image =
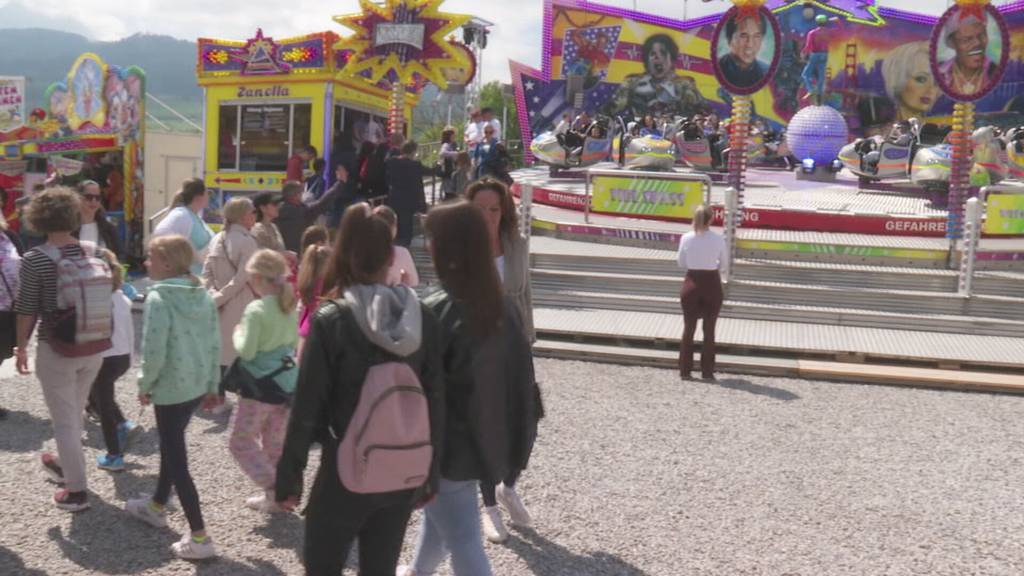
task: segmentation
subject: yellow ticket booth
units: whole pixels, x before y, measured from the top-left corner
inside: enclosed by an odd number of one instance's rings
[[[277,41],[258,30],[254,37],[244,42],[199,39],[197,75],[203,91],[204,126],[203,169],[207,185],[227,193],[243,193],[282,189],[288,159],[304,145],[311,144],[322,158],[330,159],[338,135],[345,134],[357,151],[363,140],[382,142],[386,136],[392,93],[384,83],[373,84],[360,77],[352,77],[341,72],[344,62],[334,46],[341,38],[330,31]],[[418,95],[412,90],[406,92],[403,112],[407,127]]]

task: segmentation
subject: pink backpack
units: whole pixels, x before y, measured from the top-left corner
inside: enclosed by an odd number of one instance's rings
[[[351,492],[362,494],[384,493],[418,488],[428,480],[433,453],[428,402],[422,386],[413,370],[403,362],[391,361],[371,366],[364,380],[358,403],[337,452],[338,475],[343,486]]]

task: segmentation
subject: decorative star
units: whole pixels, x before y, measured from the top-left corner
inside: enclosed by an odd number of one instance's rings
[[[290,69],[288,65],[280,61],[278,57],[279,46],[270,37],[264,37],[262,29],[258,27],[256,36],[248,40],[245,46],[231,54],[232,58],[243,62],[242,75],[270,75],[287,73]]]
[[[446,88],[448,84],[442,71],[447,68],[468,68],[472,65],[465,52],[455,47],[445,39],[470,20],[469,15],[440,12],[439,8],[443,0],[387,0],[381,4],[366,0],[360,0],[361,13],[333,18],[340,24],[352,30],[354,34],[335,43],[334,49],[351,53],[341,72],[353,77],[362,77],[375,84],[386,78],[394,78],[403,84],[411,84],[417,74],[441,88]],[[383,24],[418,24],[424,27],[423,49],[403,45],[374,46],[375,28]]]
[[[540,103],[540,98],[536,96],[534,96],[533,99],[532,98],[534,104]]]
[[[764,4],[765,0],[733,0],[734,5],[738,8],[736,19],[738,20],[748,17],[756,17],[760,8]]]
[[[626,48],[626,54],[630,60],[635,60],[640,56],[640,52],[635,45],[631,45],[627,50]]]
[[[959,20],[963,20],[971,16],[975,16],[979,19],[984,20],[985,7],[991,2],[988,0],[957,0],[957,5],[961,8],[959,16]]]
[[[525,81],[524,86],[527,91],[531,91],[533,90],[535,86],[534,82],[530,81]]]

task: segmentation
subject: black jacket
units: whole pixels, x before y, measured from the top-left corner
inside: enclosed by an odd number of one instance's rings
[[[274,221],[283,238],[286,249],[298,254],[301,250],[301,238],[306,229],[314,223],[319,216],[327,212],[342,191],[343,187],[335,186],[317,200],[308,205],[302,203],[294,204],[287,202],[281,204],[278,217]]]
[[[306,467],[310,445],[315,441],[320,442],[325,450],[336,450],[357,406],[362,384],[371,365],[369,359],[375,347],[361,331],[350,307],[343,300],[323,304],[315,316],[300,362],[298,380],[282,454],[278,462],[275,491],[278,501],[302,494],[303,471]],[[444,379],[442,371],[440,325],[428,309],[423,304],[421,349],[405,359],[419,378],[428,398],[431,422],[434,457],[431,476],[424,488],[435,493],[440,474],[440,456],[443,444],[444,402]],[[337,476],[337,470],[327,472]]]
[[[537,426],[541,410],[529,343],[523,334],[518,314],[510,302],[505,302],[505,315],[500,329],[492,336],[482,339],[471,333],[464,321],[462,306],[445,292],[441,291],[426,298],[423,302],[436,314],[444,332],[443,360],[446,383],[446,426],[441,473],[444,478],[457,481],[480,480],[498,483],[512,471],[526,469],[537,433]]]
[[[427,209],[423,179],[432,171],[418,161],[399,156],[391,158],[386,161],[387,205],[394,209],[397,214],[410,215],[418,212],[425,213]]]

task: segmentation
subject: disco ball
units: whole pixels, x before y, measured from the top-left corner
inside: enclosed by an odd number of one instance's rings
[[[810,158],[817,165],[828,165],[837,157],[840,149],[848,143],[849,135],[848,128],[845,120],[839,112],[828,106],[806,106],[794,115],[788,125],[786,135],[787,144],[792,154],[800,161]]]

